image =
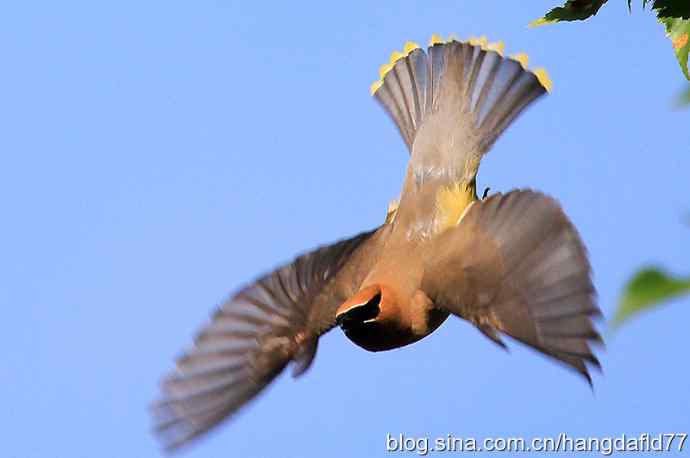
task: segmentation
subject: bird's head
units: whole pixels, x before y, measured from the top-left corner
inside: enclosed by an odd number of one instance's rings
[[[336,324],[346,331],[356,326],[375,321],[381,313],[384,299],[383,288],[379,285],[371,285],[361,290],[341,305],[336,312]]]
[[[377,351],[387,349],[401,339],[407,339],[409,332],[409,324],[405,322],[405,317],[401,314],[397,296],[392,288],[379,284],[373,284],[362,289],[341,305],[336,312],[336,322],[350,339],[359,345],[369,350]]]

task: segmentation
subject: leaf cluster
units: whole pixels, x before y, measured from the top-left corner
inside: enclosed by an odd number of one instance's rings
[[[672,44],[673,49],[682,71],[686,78],[690,81],[690,72],[688,68],[688,57],[690,53],[690,0],[642,0],[643,9],[649,7],[655,12],[660,23],[664,25],[666,33]],[[530,23],[530,27],[565,21],[585,20],[597,14],[600,9],[609,0],[567,0],[563,6],[553,8],[542,17]],[[632,11],[632,0],[627,0],[628,8]]]

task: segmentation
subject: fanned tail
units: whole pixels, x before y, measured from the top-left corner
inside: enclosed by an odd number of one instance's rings
[[[379,72],[381,78],[372,85],[371,92],[395,122],[410,152],[423,124],[428,131],[429,138],[443,138],[444,129],[456,128],[469,143],[464,143],[463,148],[479,154],[484,154],[514,119],[533,101],[551,89],[551,82],[543,69],[532,71],[527,70],[527,55],[521,54],[510,57],[503,57],[503,43],[488,44],[485,38],[465,41],[445,41],[434,35],[426,52],[413,42],[406,43],[403,52],[393,52],[389,63],[382,66]],[[435,114],[439,114],[432,123],[425,123]]]

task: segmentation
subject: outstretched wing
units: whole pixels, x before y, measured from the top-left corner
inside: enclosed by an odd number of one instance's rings
[[[599,367],[599,363],[590,348],[590,342],[601,339],[590,318],[601,313],[595,302],[595,290],[591,281],[590,267],[585,249],[576,230],[555,200],[533,191],[514,191],[504,195],[499,194],[473,204],[458,224],[435,239],[430,248],[423,288],[436,304],[473,323],[486,335],[497,343],[503,345],[498,333],[504,333],[575,369],[592,384],[585,361]]]
[[[234,295],[217,310],[211,321],[196,338],[193,347],[177,360],[177,369],[162,380],[162,397],[153,407],[155,430],[167,450],[176,449],[210,429],[229,416],[254,397],[280,373],[291,360],[295,362],[293,374],[297,376],[307,370],[315,355],[318,337],[334,325],[336,309],[359,284],[373,245],[375,230],[313,251],[263,277]]]

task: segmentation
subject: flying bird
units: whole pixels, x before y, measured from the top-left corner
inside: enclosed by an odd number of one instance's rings
[[[599,313],[586,250],[576,229],[555,200],[533,190],[519,190],[478,198],[475,179],[482,158],[506,128],[528,106],[552,88],[545,70],[528,70],[526,55],[505,56],[502,43],[489,44],[486,39],[446,40],[434,35],[426,49],[410,41],[379,70],[380,79],[371,86],[371,93],[393,120],[409,150],[410,158],[400,197],[390,205],[384,223],[375,229],[308,252],[240,290],[221,305],[176,364],[176,369],[162,380],[162,397],[152,406],[155,432],[166,449],[175,451],[231,416],[256,396],[290,364],[295,378],[309,369],[315,357],[320,336],[338,326],[353,343],[369,351],[384,351],[412,344],[436,330],[449,316],[469,321],[490,340],[505,348],[504,334],[527,345],[581,374],[591,385],[587,364],[600,367],[590,345],[601,340],[592,320]]]

